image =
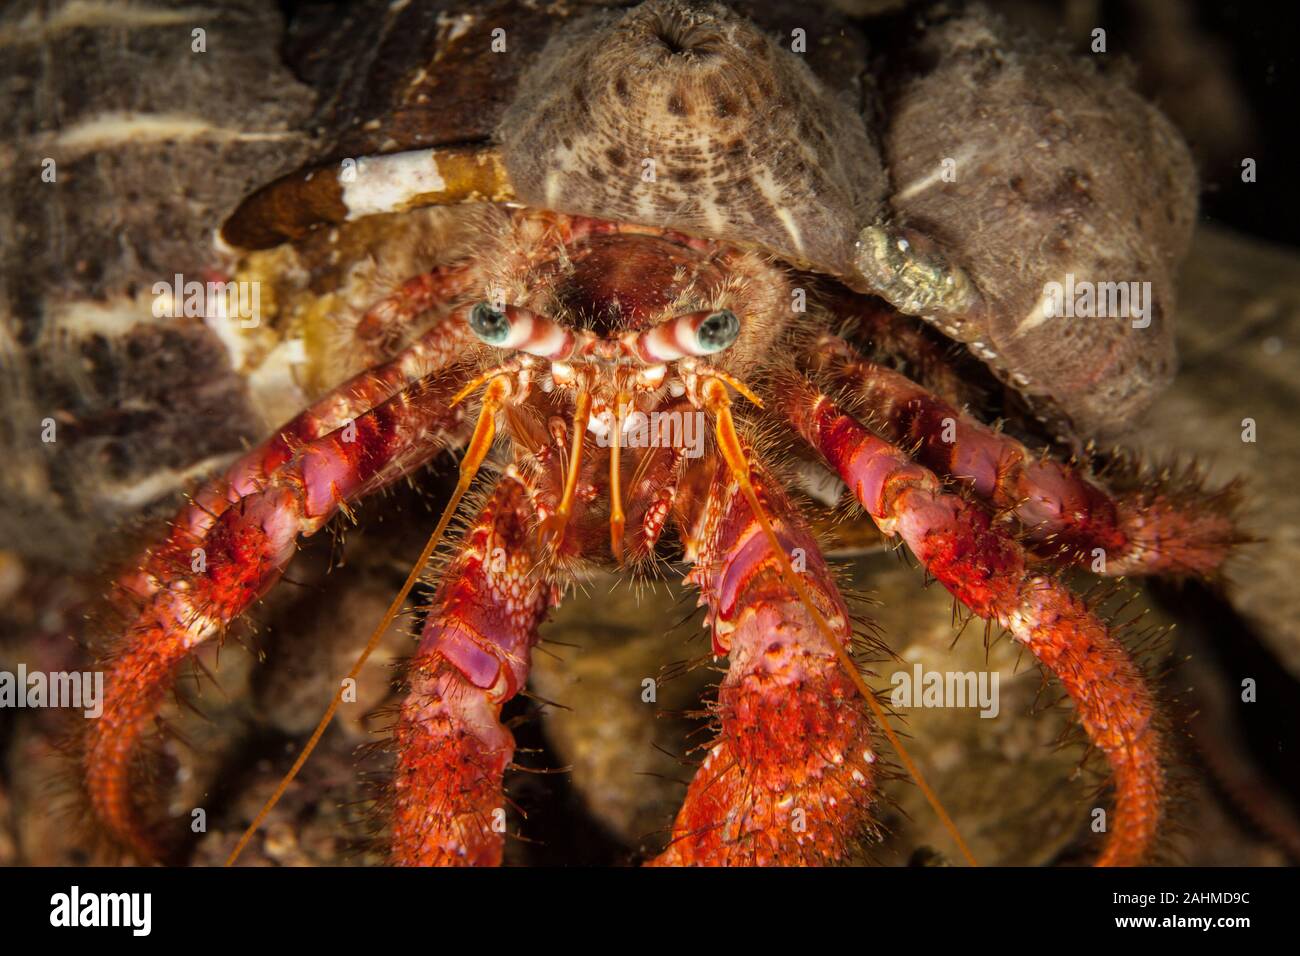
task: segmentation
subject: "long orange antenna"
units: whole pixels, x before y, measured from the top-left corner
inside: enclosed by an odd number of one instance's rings
[[[954,841],[959,851],[971,866],[979,866],[953,821],[892,728],[882,707],[865,681],[847,649],[816,606],[808,590],[793,568],[757,496],[750,479],[750,467],[736,430],[730,408],[731,403],[723,382],[711,377],[702,385],[704,403],[715,416],[716,435],[721,451],[753,514],[768,538],[784,578],[806,608],[852,682],[868,705],[904,766]]]
[[[492,379],[485,393],[482,406],[475,430],[461,463],[459,480],[435,528],[407,578],[344,680],[340,684],[328,708],[293,765],[243,834],[226,861],[225,866],[232,866],[300,771],[320,740],[340,705],[346,681],[356,677],[399,612],[441,539],[464,494],[470,485],[491,447],[495,434],[495,417],[510,389],[509,379],[501,376]]]

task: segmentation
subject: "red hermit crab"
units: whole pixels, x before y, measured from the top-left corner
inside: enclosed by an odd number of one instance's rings
[[[398,864],[493,864],[503,856],[502,781],[515,747],[500,708],[525,686],[538,627],[573,579],[591,565],[618,565],[631,575],[675,547],[706,607],[715,653],[730,661],[713,710],[717,733],[656,864],[774,864],[842,862],[871,824],[882,732],[894,738],[852,655],[850,615],[811,531],[792,478],[813,471],[835,475],[884,535],[896,538],[970,611],[1011,633],[1065,686],[1088,737],[1112,768],[1115,807],[1098,862],[1127,865],[1144,861],[1160,835],[1167,793],[1160,714],[1143,674],[1104,621],[1057,574],[1075,564],[1106,574],[1214,575],[1236,535],[1224,500],[1137,476],[1108,486],[1088,472],[1089,438],[1116,433],[1172,375],[1171,278],[1195,217],[1194,175],[1180,138],[1155,110],[1094,66],[1011,35],[982,13],[927,22],[870,109],[827,87],[790,48],[724,5],[654,0],[628,11],[594,13],[563,25],[533,57],[490,142],[428,147],[315,167],[271,183],[244,202],[222,229],[225,244],[254,262],[256,253],[380,214],[462,203],[457,254],[375,296],[355,325],[356,347],[376,362],[313,404],[202,487],[115,588],[116,626],[103,715],[87,729],[79,756],[94,817],[141,858],[159,857],[168,838],[147,823],[132,781],[140,746],[180,664],[277,582],[302,536],[445,451],[460,452],[460,479],[414,570],[378,630],[390,624],[464,501],[476,502],[425,617],[392,740],[397,762],[387,802],[390,858]],[[937,337],[912,315],[968,347],[1024,415],[1073,461],[1052,457],[962,411],[972,396]]]

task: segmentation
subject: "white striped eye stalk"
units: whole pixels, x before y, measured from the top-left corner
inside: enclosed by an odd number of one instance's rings
[[[468,321],[471,328],[481,341],[498,348],[522,351],[535,356],[556,361],[567,359],[574,350],[575,336],[570,329],[526,308],[506,304],[499,310],[484,300],[473,305],[468,311]]]
[[[701,357],[719,352],[730,347],[740,335],[741,323],[736,314],[727,308],[715,311],[705,310],[689,313],[659,324],[635,336],[631,341],[631,351],[635,356],[648,363],[676,361],[690,356]]]

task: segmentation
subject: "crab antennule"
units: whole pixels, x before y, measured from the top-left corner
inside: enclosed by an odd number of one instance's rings
[[[622,566],[624,556],[623,538],[625,529],[625,516],[623,507],[621,477],[621,449],[623,438],[622,433],[628,396],[620,391],[615,399],[614,430],[610,447],[609,480],[610,513],[609,520],[611,551],[616,561]]]
[[[511,372],[518,368],[512,364],[508,364],[495,367],[475,377],[458,390],[451,398],[449,403],[451,407],[457,406],[485,384]]]
[[[579,390],[575,399],[572,437],[569,449],[569,458],[562,495],[554,512],[546,517],[539,530],[543,543],[550,542],[558,549],[562,546],[564,535],[572,508],[582,464],[584,440],[591,413],[591,394],[585,386]]]
[[[845,646],[815,604],[804,583],[796,573],[758,498],[750,479],[750,466],[735,428],[730,409],[730,400],[721,381],[709,378],[703,388],[705,404],[715,416],[717,440],[726,462],[757,521],[769,540],[784,578],[806,608],[814,623],[836,655],[842,667],[873,713],[901,761],[970,865],[979,865],[953,821],[890,725],[887,717]]]
[[[504,375],[492,379],[486,391],[475,430],[461,463],[459,480],[437,524],[406,580],[343,681],[314,731],[293,765],[282,779],[274,792],[245,831],[227,859],[225,866],[233,865],[307,760],[326,730],[341,702],[348,679],[355,679],[398,613],[435,550],[460,502],[490,450],[495,434],[495,416],[510,393],[510,379]]]
[[[804,381],[782,389],[783,410],[800,433],[824,456],[886,535],[899,534],[926,569],[975,614],[1004,626],[1062,682],[1074,703],[1086,733],[1111,764],[1117,794],[1115,814],[1098,865],[1133,865],[1143,861],[1155,840],[1163,813],[1166,787],[1162,764],[1163,746],[1153,696],[1138,666],[1105,624],[1079,598],[1053,579],[1027,573],[1025,550],[1013,539],[996,531],[983,509],[943,489],[937,476],[842,412]]]

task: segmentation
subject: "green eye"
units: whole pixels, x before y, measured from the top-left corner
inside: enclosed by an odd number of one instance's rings
[[[707,316],[696,331],[697,344],[704,353],[714,353],[727,348],[735,342],[740,332],[740,320],[731,310],[721,310]]]
[[[469,323],[471,328],[480,339],[488,344],[499,345],[506,341],[510,331],[510,321],[503,312],[495,310],[486,302],[480,302],[473,307],[469,316]]]

